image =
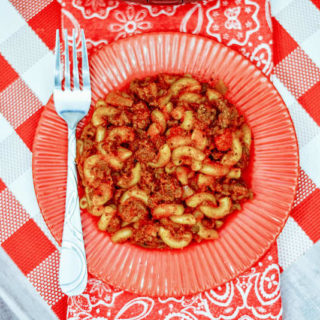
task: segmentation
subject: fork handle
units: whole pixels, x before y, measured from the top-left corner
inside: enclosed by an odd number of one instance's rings
[[[77,176],[75,163],[76,147],[76,141],[75,128],[68,127],[68,157],[67,180],[65,215],[62,244],[60,257],[59,280],[60,286],[63,292],[69,296],[77,295],[82,293],[86,287],[87,281],[87,266],[81,221],[77,183]]]

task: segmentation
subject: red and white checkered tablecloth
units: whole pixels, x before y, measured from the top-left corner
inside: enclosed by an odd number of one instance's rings
[[[176,30],[200,33],[204,25],[208,34],[227,44],[233,40],[223,36],[228,32],[219,33],[219,25],[214,23],[216,18],[213,7],[230,5],[235,8],[245,4],[249,6],[265,2],[256,0],[215,0],[185,5],[183,9],[177,6],[167,7],[148,7],[122,3],[118,1],[82,0],[59,1],[49,0],[0,0],[0,7],[0,220],[0,243],[2,247],[41,296],[61,320],[66,317],[67,299],[58,286],[58,267],[59,249],[42,219],[33,190],[31,162],[34,132],[42,110],[52,92],[55,29],[60,28],[62,19],[66,26],[77,23],[74,12],[86,19],[93,15],[100,21],[103,29],[103,19],[116,15],[122,5],[124,9],[119,16],[119,25],[109,26],[108,33],[114,32],[113,38],[127,36],[128,30],[122,25],[129,21],[131,17],[152,22],[158,19],[177,19],[178,10],[185,12]],[[273,29],[273,81],[289,108],[296,130],[299,144],[301,170],[297,195],[291,215],[283,231],[277,241],[280,267],[285,269],[312,246],[320,237],[320,168],[319,164],[320,152],[320,108],[318,104],[320,97],[320,0],[272,0],[271,5],[272,19],[267,6],[258,8],[265,13],[265,22]],[[258,38],[248,19],[243,26],[248,36],[246,46],[237,48],[267,73],[271,71],[270,51],[271,45]],[[237,16],[246,12],[234,9],[228,13],[229,28],[239,28]],[[89,43],[94,47],[105,41],[91,37],[88,29]],[[146,22],[140,25],[142,33],[151,25]],[[149,20],[144,16],[136,16],[139,11],[146,11]],[[74,7],[74,11],[69,10],[70,3]],[[108,7],[104,8],[102,3],[108,3]]]

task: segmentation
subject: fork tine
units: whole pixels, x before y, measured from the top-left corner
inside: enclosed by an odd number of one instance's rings
[[[78,70],[77,55],[76,46],[75,33],[75,29],[73,29],[73,72],[74,86],[74,90],[77,89],[78,91],[79,87],[79,74]]]
[[[55,64],[54,83],[54,87],[58,89],[62,88],[61,87],[61,71],[60,52],[60,42],[59,29],[57,29],[56,32],[56,38],[55,53],[56,59]]]
[[[81,31],[82,49],[82,72],[83,84],[83,88],[91,89],[90,88],[90,77],[89,70],[88,57],[87,53],[85,37],[83,29]]]
[[[68,38],[67,29],[64,30],[65,46],[65,90],[70,90],[70,70],[69,55],[68,42]]]

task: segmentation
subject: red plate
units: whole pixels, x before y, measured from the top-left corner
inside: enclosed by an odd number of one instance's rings
[[[218,78],[223,80],[229,88],[228,97],[245,116],[252,130],[254,139],[250,172],[250,184],[256,198],[245,204],[242,211],[231,216],[221,231],[219,240],[194,244],[182,250],[153,250],[141,248],[130,244],[113,244],[106,233],[98,231],[96,218],[84,213],[82,215],[83,228],[89,272],[95,276],[114,286],[143,295],[160,296],[176,296],[190,294],[212,288],[232,279],[250,267],[265,253],[281,231],[288,217],[293,202],[297,184],[298,168],[298,148],[294,128],[287,109],[280,96],[267,78],[247,60],[234,51],[210,39],[179,33],[159,33],[142,35],[115,42],[101,49],[90,59],[93,103],[110,91],[124,86],[133,79],[165,72],[182,74],[189,73],[205,81]],[[65,199],[67,152],[67,133],[65,123],[56,113],[51,99],[43,111],[35,137],[33,152],[33,176],[36,193],[41,211],[48,226],[57,241],[61,242],[64,215]]]

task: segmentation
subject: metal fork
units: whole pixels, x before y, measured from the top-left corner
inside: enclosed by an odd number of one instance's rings
[[[59,280],[60,286],[63,292],[69,296],[81,294],[85,289],[87,282],[87,267],[80,213],[77,185],[77,176],[75,164],[76,146],[76,138],[75,133],[77,124],[87,113],[89,109],[91,100],[90,75],[84,32],[81,30],[82,50],[82,73],[83,85],[80,89],[75,36],[75,30],[73,30],[73,79],[74,89],[71,88],[70,77],[70,71],[67,30],[64,30],[65,52],[65,66],[64,70],[65,82],[65,87],[63,91],[61,76],[63,67],[60,61],[60,42],[59,29],[56,32],[56,55],[54,85],[54,92],[53,94],[55,106],[58,115],[66,121],[68,128],[68,165],[65,215],[62,244],[60,257]]]

